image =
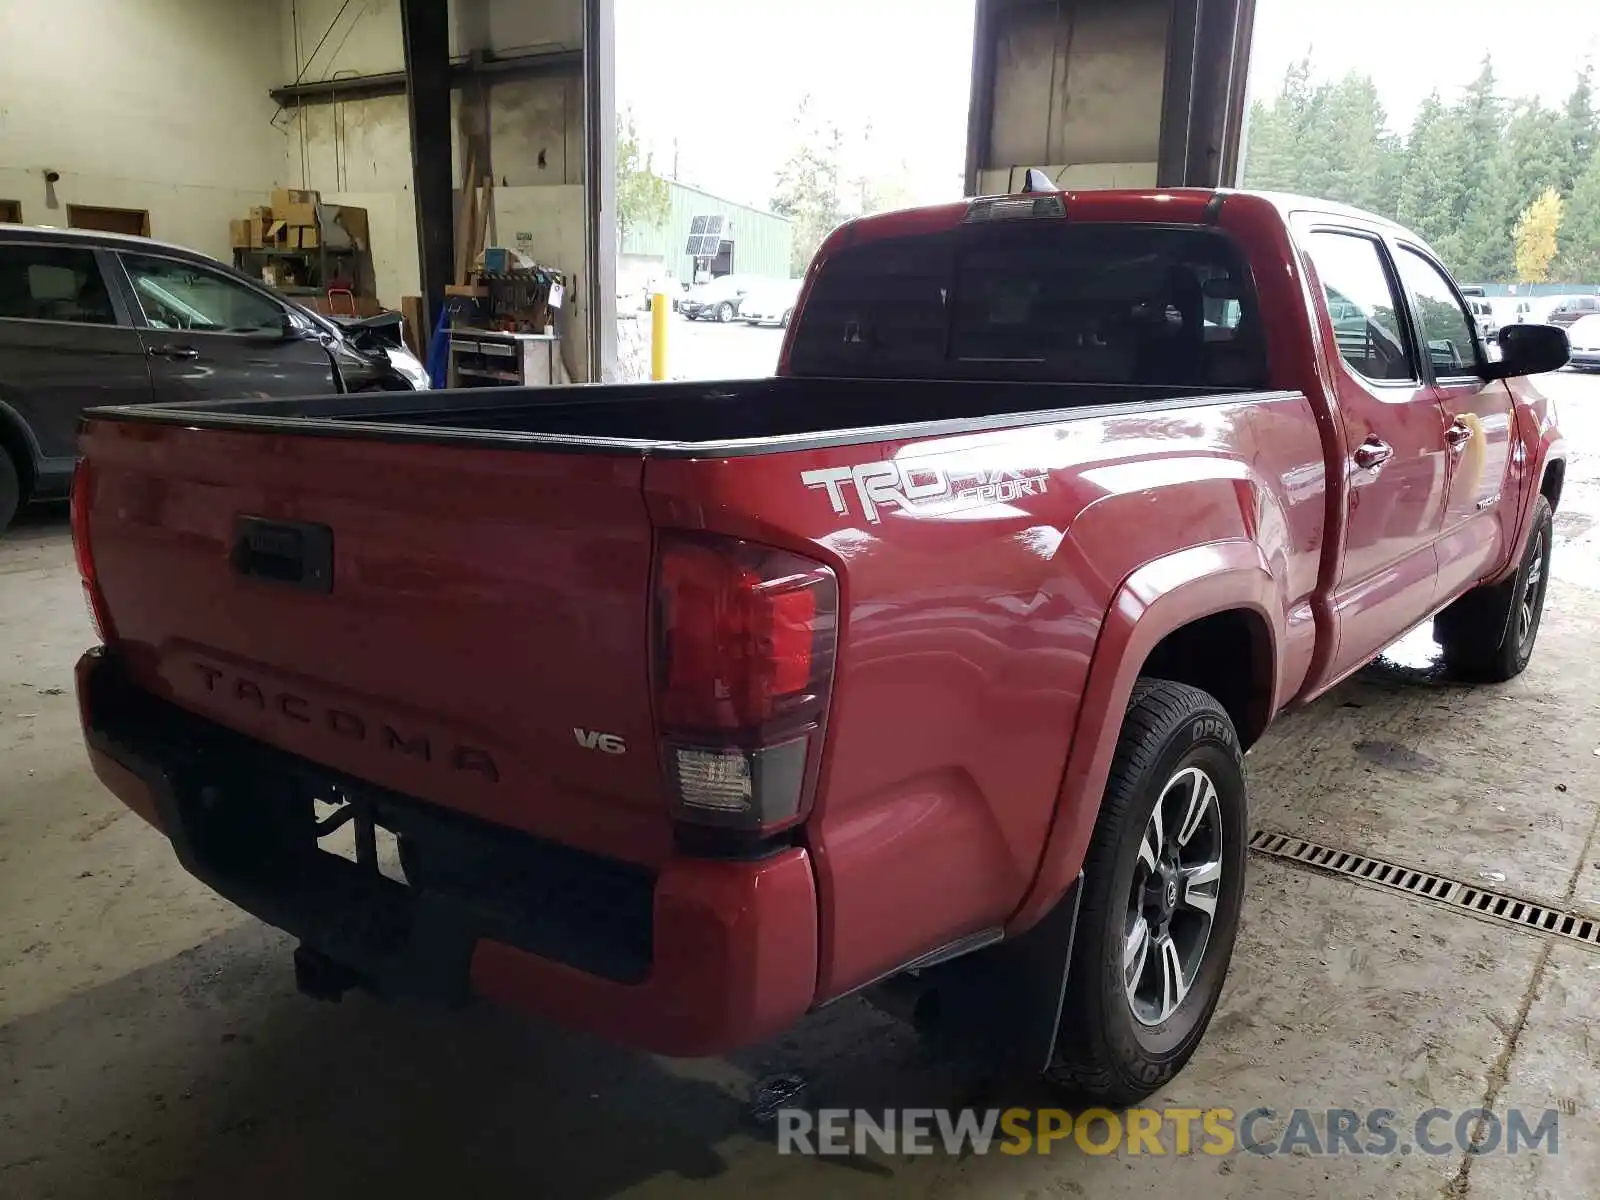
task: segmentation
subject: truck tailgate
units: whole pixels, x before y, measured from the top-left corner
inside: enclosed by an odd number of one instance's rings
[[[90,474],[88,524],[98,578],[121,652],[136,685],[200,715],[358,779],[597,853],[653,865],[671,849],[671,829],[653,740],[647,624],[653,535],[642,494],[643,459],[633,454],[546,453],[92,420],[81,439]],[[325,556],[330,578],[284,581],[285,564]]]

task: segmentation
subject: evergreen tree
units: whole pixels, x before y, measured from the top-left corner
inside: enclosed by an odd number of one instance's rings
[[[1422,103],[1407,138],[1405,166],[1402,173],[1396,209],[1398,220],[1434,244],[1441,254],[1446,253],[1446,240],[1458,229],[1458,213],[1465,208],[1465,175],[1459,125],[1435,91]]]
[[[1535,98],[1517,103],[1505,130],[1504,151],[1514,196],[1513,212],[1520,213],[1550,186],[1561,189],[1565,164],[1562,116],[1545,107]]]
[[[1554,274],[1559,280],[1572,283],[1591,283],[1600,281],[1600,153],[1591,156],[1587,169],[1576,183],[1566,208],[1559,235],[1559,255]]]
[[[1575,283],[1600,281],[1600,116],[1591,66],[1583,67],[1563,107],[1552,110],[1534,97],[1508,101],[1498,94],[1492,58],[1486,55],[1475,78],[1452,104],[1435,93],[1421,105],[1403,139],[1389,132],[1384,108],[1370,77],[1354,72],[1333,83],[1317,83],[1308,56],[1290,65],[1278,95],[1252,102],[1244,175],[1245,186],[1301,193],[1347,203],[1399,220],[1426,238],[1461,279],[1476,282],[1509,281],[1522,275],[1547,248],[1553,213],[1549,192],[1560,202],[1571,200],[1564,219],[1554,216],[1561,240],[1553,267],[1547,258],[1542,269]]]
[[[1498,142],[1495,151],[1487,158],[1486,175],[1482,184],[1470,197],[1466,214],[1458,232],[1446,239],[1441,253],[1447,265],[1460,280],[1476,282],[1507,281],[1515,278],[1516,269],[1511,230],[1519,210],[1510,161]]]
[[[1249,138],[1245,162],[1246,186],[1263,190],[1307,192],[1307,164],[1310,157],[1304,150],[1304,137],[1314,106],[1314,91],[1310,83],[1310,61],[1306,58],[1289,65],[1280,93],[1268,105],[1257,100],[1252,108]]]
[[[1594,107],[1593,64],[1586,62],[1567,100],[1561,118],[1562,175],[1559,186],[1563,193],[1570,193],[1591,162],[1600,139],[1600,117]]]
[[[1371,78],[1351,73],[1323,93],[1314,140],[1323,147],[1326,175],[1323,196],[1377,213],[1392,215],[1397,198],[1400,150],[1396,141],[1386,131],[1386,116]]]

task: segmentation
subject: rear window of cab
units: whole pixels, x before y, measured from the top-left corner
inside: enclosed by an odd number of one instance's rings
[[[957,378],[1249,388],[1267,384],[1266,356],[1255,289],[1236,244],[1218,231],[1185,226],[1029,221],[961,227],[948,233],[879,239],[839,248],[822,263],[800,316],[790,357],[792,374],[880,378]]]

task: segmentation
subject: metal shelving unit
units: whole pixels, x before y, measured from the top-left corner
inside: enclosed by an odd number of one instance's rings
[[[291,296],[320,295],[325,293],[334,274],[330,269],[330,263],[345,270],[352,291],[357,295],[363,295],[361,275],[360,252],[354,248],[336,249],[323,245],[311,250],[282,247],[234,248],[234,265],[238,270],[261,279],[261,268],[267,261],[288,259],[302,263],[301,281],[293,286],[277,285],[276,290]],[[340,261],[348,259],[348,267]]]

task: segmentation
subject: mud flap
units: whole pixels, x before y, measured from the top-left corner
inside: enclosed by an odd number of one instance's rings
[[[1010,1077],[1042,1073],[1052,1060],[1069,971],[1082,886],[1082,874],[1052,910],[1024,934],[888,983],[887,987],[912,998],[909,1009],[919,1030],[954,1056],[975,1058],[987,1071]]]

